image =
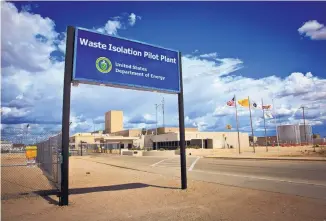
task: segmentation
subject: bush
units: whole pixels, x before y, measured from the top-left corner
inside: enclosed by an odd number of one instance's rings
[[[319,147],[319,144],[317,144],[313,146],[318,147]]]
[[[160,148],[159,151],[165,151],[165,149],[164,148]]]

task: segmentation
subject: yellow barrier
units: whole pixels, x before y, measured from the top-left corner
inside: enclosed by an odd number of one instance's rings
[[[37,146],[26,146],[25,151],[26,149],[26,158],[29,159],[35,159],[37,156]]]

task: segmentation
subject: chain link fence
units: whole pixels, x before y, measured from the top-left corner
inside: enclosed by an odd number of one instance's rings
[[[72,144],[70,145],[69,152],[70,156],[84,156],[89,155],[102,153],[115,154],[119,154],[120,152],[120,148],[119,144],[114,144],[92,143],[83,143],[78,145]]]
[[[57,192],[60,186],[61,174],[60,165],[61,167],[61,143],[62,135],[57,131],[52,131],[40,132],[32,131],[27,128],[23,129],[19,128],[6,128],[1,130],[1,199],[5,199],[31,195],[40,195],[49,192]],[[35,156],[31,164],[27,149],[31,147],[37,149],[33,153],[37,155]]]

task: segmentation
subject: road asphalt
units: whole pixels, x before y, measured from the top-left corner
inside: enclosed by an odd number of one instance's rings
[[[188,180],[195,180],[253,189],[294,195],[319,199],[326,200],[326,162],[299,161],[271,160],[231,159],[204,158],[187,156],[187,172]],[[172,157],[140,157],[109,155],[98,155],[82,157],[82,159],[124,168],[129,169],[145,171],[152,173],[156,173],[169,176],[175,176],[180,177],[180,161],[178,156]]]

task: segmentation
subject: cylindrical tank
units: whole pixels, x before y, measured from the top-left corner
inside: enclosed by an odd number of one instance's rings
[[[280,143],[289,144],[299,144],[300,142],[300,130],[299,125],[281,125],[277,127],[279,140]]]
[[[300,125],[300,136],[301,142],[307,143],[311,143],[312,141],[312,129],[311,125]]]

